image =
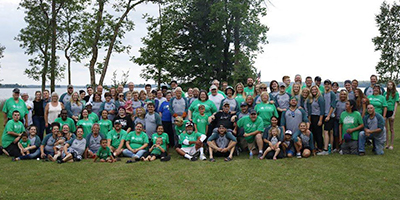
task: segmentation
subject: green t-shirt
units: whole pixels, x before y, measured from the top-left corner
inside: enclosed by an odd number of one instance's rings
[[[237,121],[237,123],[238,127],[243,128],[244,128],[244,131],[247,135],[247,133],[251,133],[255,131],[264,131],[264,127],[262,118],[261,117],[257,117],[257,119],[253,122],[250,117],[251,116],[246,116]],[[245,137],[245,138],[248,143],[252,143],[254,141],[255,137],[254,135],[252,136]]]
[[[254,95],[254,91],[255,87],[253,86],[251,90],[249,87],[245,87],[244,90],[247,96],[253,96]]]
[[[320,93],[323,94],[325,93],[325,89],[323,85],[321,84],[319,87]]]
[[[93,112],[89,114],[88,117],[93,123],[97,123],[99,120],[99,118],[97,114]]]
[[[261,102],[255,106],[255,111],[256,109],[257,113],[262,120],[263,120],[264,128],[268,127],[271,123],[270,122],[271,117],[273,116],[277,117],[279,116],[276,108],[274,104],[266,103]]]
[[[63,121],[61,117],[57,118],[56,117],[55,122],[61,123],[60,124],[60,129],[62,130],[63,125],[66,124],[67,124],[70,130],[70,132],[75,133],[76,129],[75,123],[73,119],[68,117],[67,117],[66,121]]]
[[[209,116],[204,114],[202,117],[200,114],[195,114],[197,115],[194,115],[193,119],[193,123],[196,124],[197,128],[197,132],[204,133],[206,133],[206,128],[208,124],[208,118]]]
[[[208,101],[203,102],[200,100],[195,100],[191,105],[189,108],[189,109],[192,113],[192,115],[199,113],[198,107],[201,105],[204,105],[205,107],[205,114],[210,116],[214,113],[218,111],[215,105],[211,100],[206,100]]]
[[[149,139],[146,133],[144,132],[140,132],[139,136],[138,134],[137,136],[136,131],[132,131],[126,135],[125,140],[130,142],[129,143],[129,144],[132,149],[137,149],[144,145],[144,144],[149,143]]]
[[[12,113],[16,110],[20,112],[20,120],[22,120],[27,113],[28,115],[28,110],[25,103],[20,97],[18,103],[15,102],[13,98],[8,98],[10,99],[7,99],[3,106],[3,110],[2,111],[7,114],[7,118],[12,119]]]
[[[162,138],[163,142],[161,146],[166,152],[167,148],[167,144],[169,144],[169,138],[167,133],[162,133],[160,136],[158,133],[154,133],[151,138],[152,138],[152,140],[153,144],[157,144],[156,143],[157,138]],[[160,149],[158,148],[154,148],[152,152],[151,153],[156,155],[160,155],[162,153]]]
[[[363,120],[361,114],[357,111],[351,112],[353,113],[348,113],[347,111],[343,111],[340,117],[340,124],[342,124],[342,139],[346,133],[347,130],[350,129],[357,127],[362,124],[363,124]],[[352,140],[358,140],[360,130],[356,131],[354,131],[351,135]]]
[[[86,138],[87,135],[91,133],[93,125],[94,124],[92,120],[89,119],[87,120],[82,119],[78,121],[76,125],[78,126],[82,126],[83,127],[83,131],[84,133],[83,138]]]
[[[97,152],[97,157],[101,159],[105,160],[112,155],[111,152],[110,148],[108,147],[107,146],[104,150],[102,147],[100,147]]]
[[[184,132],[186,128],[185,129],[186,124],[188,121],[189,120],[184,120],[182,126],[179,127],[175,125],[175,131],[177,136],[178,136]]]
[[[368,98],[370,102],[374,107],[376,112],[382,115],[383,115],[383,111],[384,107],[388,107],[388,105],[386,99],[383,95],[369,95]]]
[[[399,102],[399,94],[400,93],[396,92],[394,97],[393,99],[392,95],[389,95],[389,99],[386,100],[387,102],[387,110],[390,111],[394,111],[395,104]],[[383,96],[385,97],[385,100],[386,98],[387,92],[385,92]]]
[[[243,95],[240,95],[240,94],[236,96],[235,99],[237,101],[238,105],[239,108],[241,104],[241,103],[245,101],[245,97],[244,99]]]
[[[184,140],[186,139],[193,142],[193,141],[197,141],[197,140],[202,134],[198,132],[193,132],[190,134],[189,134],[185,132],[186,133],[182,133],[179,138],[179,142],[182,146],[182,148],[191,147],[195,146],[195,144],[185,145],[183,143]]]
[[[22,122],[18,121],[16,122],[13,120],[9,120],[6,125],[3,132],[2,137],[2,144],[3,148],[7,148],[15,139],[17,137],[8,134],[8,132],[14,132],[19,134],[24,132],[25,130],[25,128]]]
[[[286,86],[286,93],[291,94],[292,86],[290,84],[287,88]]]
[[[111,146],[115,148],[119,148],[118,147],[120,144],[121,140],[125,140],[125,138],[127,134],[125,130],[121,129],[119,134],[116,130],[113,130],[109,131],[107,135],[106,134],[106,138],[111,140]],[[123,146],[125,146],[124,144]]]
[[[21,147],[26,148],[30,146],[30,142],[29,138],[26,142],[22,141],[22,139],[18,142],[23,146]]]
[[[112,130],[113,126],[111,120],[105,119],[107,120],[100,119],[102,120],[98,121],[98,123],[100,127],[100,133],[105,135],[110,131]]]

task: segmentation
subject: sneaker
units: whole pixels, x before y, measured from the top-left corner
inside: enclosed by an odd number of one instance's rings
[[[59,164],[62,164],[64,162],[61,160],[57,160],[58,165]]]
[[[365,154],[365,152],[361,152],[360,151],[359,156],[364,156]]]
[[[206,156],[203,154],[200,155],[200,160],[206,160]]]
[[[189,160],[193,161],[197,161],[198,159],[198,157],[194,156]]]
[[[296,157],[300,159],[301,157],[302,159],[301,153],[297,153],[296,156]]]
[[[259,160],[261,158],[263,153],[259,153],[258,156]]]
[[[329,152],[327,151],[323,151],[316,154],[320,156],[321,155],[329,155]]]
[[[333,149],[331,153],[334,154],[332,153],[337,153],[338,151],[338,149]]]
[[[169,155],[166,156],[161,158],[161,159],[159,160],[164,162],[165,161],[169,161],[171,158],[171,156]]]
[[[341,149],[339,152],[340,155],[343,155],[343,151]]]

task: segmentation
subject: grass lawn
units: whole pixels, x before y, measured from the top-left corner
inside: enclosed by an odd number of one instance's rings
[[[142,163],[125,164],[125,159],[117,163],[94,163],[90,160],[85,160],[79,163],[68,163],[60,165],[55,163],[32,160],[28,161],[12,162],[10,157],[0,156],[0,199],[20,199],[24,198],[39,199],[159,199],[323,199],[398,199],[400,194],[400,136],[398,136],[395,145],[395,150],[385,152],[385,156],[376,156],[372,154],[371,147],[367,148],[367,155],[363,157],[355,156],[342,156],[338,154],[320,157],[312,157],[308,159],[283,159],[278,161],[253,159],[249,160],[247,155],[243,154],[228,163],[224,162],[222,158],[217,158],[217,162],[213,163],[202,161],[191,162],[173,153],[171,161],[164,163],[157,160],[150,163]],[[400,130],[399,121],[395,130]],[[0,124],[3,124],[1,116]],[[3,132],[1,125],[0,131]]]

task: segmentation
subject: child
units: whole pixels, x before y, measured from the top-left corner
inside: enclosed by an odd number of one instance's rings
[[[53,146],[54,152],[54,157],[50,155],[48,155],[49,159],[52,161],[56,161],[60,156],[60,159],[63,151],[64,145],[65,145],[67,140],[66,139],[63,134],[63,132],[59,131],[57,134],[56,142],[54,144],[54,148]]]
[[[269,152],[272,151],[274,152],[273,159],[274,160],[276,160],[279,153],[280,153],[280,149],[279,147],[281,143],[279,136],[280,132],[280,131],[278,128],[274,127],[272,128],[271,128],[269,132],[270,135],[268,139],[264,139],[265,142],[269,144],[269,146],[268,147],[260,158],[260,160],[264,159]]]
[[[133,121],[135,125],[139,123],[139,121],[142,125],[143,123],[143,131],[147,130],[146,129],[146,123],[145,118],[146,112],[144,108],[142,107],[140,107],[136,109],[136,115],[134,119],[133,120]]]
[[[165,158],[167,155],[166,150],[161,146],[163,143],[163,138],[159,137],[156,140],[155,144],[149,149],[150,155],[143,159],[145,161],[153,161],[157,159],[158,158]]]
[[[285,156],[289,158],[293,157],[294,153],[294,143],[292,139],[292,132],[291,130],[287,130],[285,133],[284,140],[282,143],[282,148]]]
[[[111,131],[113,127],[112,121],[108,119],[108,112],[105,110],[104,109],[101,113],[101,115],[102,119],[97,123],[100,125],[100,134],[107,135],[109,131]]]
[[[94,162],[96,162],[98,158],[99,160],[100,158],[100,162],[110,162],[108,163],[116,162],[116,160],[117,159],[113,158],[110,148],[107,145],[107,139],[103,139],[100,141],[101,147],[97,152],[96,157],[95,155]]]
[[[27,133],[23,132],[25,133],[22,133],[21,138],[18,143],[18,146],[21,152],[22,156],[29,155],[30,153],[28,149],[25,154],[24,149],[30,146],[30,139],[29,141]]]
[[[127,92],[126,97],[125,106],[124,106],[126,110],[126,114],[127,113],[131,115],[133,114],[133,109],[134,111],[133,107],[132,94],[131,92]]]
[[[195,131],[203,134],[207,134],[208,132],[208,115],[205,115],[205,107],[204,105],[200,105],[198,109],[199,109],[199,114],[196,114],[193,119],[193,123],[195,124]]]

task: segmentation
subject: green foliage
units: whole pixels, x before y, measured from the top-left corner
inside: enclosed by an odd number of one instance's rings
[[[395,2],[391,5],[385,2],[383,2],[380,8],[380,14],[376,15],[376,22],[379,29],[379,36],[373,38],[372,40],[375,46],[375,51],[380,51],[381,55],[380,60],[376,66],[376,70],[380,77],[379,81],[385,83],[389,80],[392,80],[399,84],[400,79],[399,75],[400,71],[400,30],[400,6]]]
[[[145,16],[148,24],[148,35],[141,39],[146,46],[139,50],[141,57],[133,58],[134,62],[145,67],[141,76],[147,80],[152,79],[164,84],[169,81],[168,77],[180,81],[182,86],[208,87],[214,78],[222,81],[235,82],[243,81],[248,77],[255,77],[255,71],[253,64],[257,53],[262,51],[261,44],[266,43],[266,33],[268,28],[260,22],[260,17],[266,16],[266,9],[261,0],[253,1],[242,1],[238,0],[228,1],[218,0],[214,1],[192,0],[171,0],[164,4],[159,18]]]
[[[0,44],[0,59],[4,57],[4,52],[6,48]]]
[[[120,78],[118,80],[117,75],[117,71],[116,69],[113,73],[111,80],[112,82],[111,87],[117,88],[120,85],[124,86],[126,85],[128,81],[129,75],[130,70],[126,71],[127,72],[123,71],[122,70],[122,74]]]

